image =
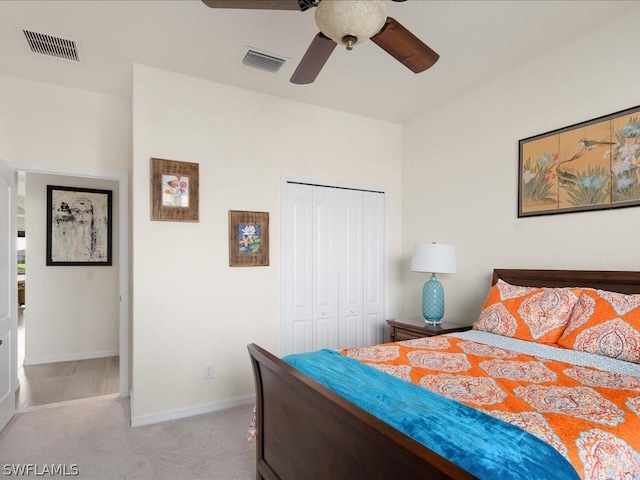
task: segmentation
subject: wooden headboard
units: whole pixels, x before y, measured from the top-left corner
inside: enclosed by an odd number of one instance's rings
[[[303,478],[309,480],[332,478],[346,478],[352,480],[428,478],[433,479],[470,479],[475,477],[458,466],[351,403],[256,345],[249,345],[256,384],[257,410],[256,478],[266,480]],[[500,278],[512,285],[558,287],[576,286],[595,288],[623,293],[640,293],[640,272],[497,269],[493,273],[493,284]]]
[[[516,269],[494,269],[492,284],[496,283],[499,279],[513,285],[543,287],[586,287],[628,294],[640,293],[640,272],[626,271],[600,271],[578,270],[538,270]]]

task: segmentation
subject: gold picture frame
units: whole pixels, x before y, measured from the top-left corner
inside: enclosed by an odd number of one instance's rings
[[[269,266],[269,212],[240,211],[229,210],[229,267],[238,267]]]
[[[160,221],[199,222],[199,165],[195,163],[177,161],[155,158],[151,158],[151,220]]]
[[[640,205],[640,106],[638,106],[567,127],[524,139],[519,141],[518,200],[518,217],[532,216],[636,206]]]

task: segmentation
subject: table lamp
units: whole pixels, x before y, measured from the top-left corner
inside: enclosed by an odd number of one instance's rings
[[[442,284],[436,279],[436,273],[456,273],[455,251],[453,245],[448,245],[432,243],[433,244],[418,244],[414,246],[411,264],[411,271],[432,273],[431,278],[424,284],[422,298],[422,314],[428,324],[437,324],[441,323],[444,312],[444,290]]]

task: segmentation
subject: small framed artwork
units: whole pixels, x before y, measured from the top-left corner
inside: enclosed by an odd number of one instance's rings
[[[640,206],[640,106],[632,108],[528,138],[519,141],[518,217]]]
[[[72,187],[55,186],[47,185],[47,237],[46,266],[112,266],[112,191]]]
[[[229,266],[234,267],[265,266],[269,266],[269,212],[237,211],[229,211]]]
[[[151,158],[151,220],[168,221],[199,222],[198,214],[199,206],[198,194],[199,188],[199,165],[195,163],[168,160],[155,158]]]

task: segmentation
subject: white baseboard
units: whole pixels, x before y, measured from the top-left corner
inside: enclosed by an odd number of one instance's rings
[[[70,354],[56,355],[41,357],[25,357],[24,364],[28,366],[33,365],[52,363],[70,361],[84,360],[98,358],[110,357],[119,355],[119,350],[114,350],[112,351],[90,352],[84,353]]]
[[[248,395],[246,396],[232,398],[227,400],[192,406],[150,414],[142,415],[132,416],[131,423],[132,427],[142,426],[199,415],[223,410],[237,406],[255,403],[255,395]]]

